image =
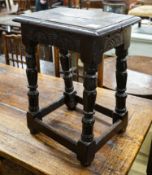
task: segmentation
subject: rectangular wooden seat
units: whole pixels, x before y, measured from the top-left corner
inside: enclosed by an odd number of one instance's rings
[[[27,100],[26,93],[26,78],[25,71],[6,65],[0,64],[0,156],[10,160],[30,171],[38,175],[52,175],[56,174],[63,175],[76,175],[81,174],[85,175],[98,174],[110,175],[127,174],[138,152],[152,121],[152,101],[128,95],[127,102],[128,110],[130,114],[129,123],[126,132],[120,135],[117,135],[107,142],[104,147],[101,148],[97,154],[91,166],[87,168],[82,168],[76,158],[75,154],[70,151],[46,136],[42,134],[37,134],[36,136],[32,136],[27,128],[26,119]],[[76,111],[68,111],[65,105],[47,116],[44,122],[46,122],[57,130],[59,130],[66,134],[70,137],[77,138],[81,132],[81,121],[77,119],[81,117],[81,106],[78,106]],[[39,74],[39,88],[40,92],[41,106],[46,106],[49,102],[58,99],[62,93],[63,85],[63,80],[61,79],[45,75]],[[98,93],[97,100],[99,104],[108,106],[109,108],[113,109],[115,100],[113,91],[97,88]],[[96,117],[95,137],[97,137],[108,128],[110,122],[103,117],[103,115]],[[79,95],[82,95],[82,84],[76,82],[74,85],[77,90]]]

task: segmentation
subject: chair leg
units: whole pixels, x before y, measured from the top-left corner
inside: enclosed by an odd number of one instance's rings
[[[148,163],[147,168],[147,175],[152,175],[152,140],[151,142],[151,146],[150,150]]]
[[[54,63],[55,75],[56,77],[60,77],[60,69],[59,56],[59,49],[56,47],[54,47]]]
[[[140,29],[141,25],[141,22],[142,21],[138,22],[138,26]]]

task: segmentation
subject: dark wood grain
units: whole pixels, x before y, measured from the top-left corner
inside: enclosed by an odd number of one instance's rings
[[[14,21],[20,22],[26,24],[26,23],[34,25],[41,26],[41,23],[43,23],[43,26],[52,28],[57,29],[61,29],[65,31],[69,31],[84,34],[90,35],[99,36],[109,33],[114,30],[117,30],[131,25],[139,21],[141,19],[140,18],[127,15],[117,14],[112,13],[102,12],[102,10],[91,11],[79,9],[74,9],[62,7],[61,7],[50,10],[47,10],[43,12],[43,16],[41,12],[37,12],[29,15],[29,14],[22,15],[16,18],[15,19]],[[112,28],[115,27],[115,29]]]

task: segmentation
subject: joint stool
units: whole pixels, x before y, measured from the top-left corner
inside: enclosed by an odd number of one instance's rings
[[[29,110],[27,113],[27,123],[30,130],[31,134],[35,134],[41,132],[45,134],[61,144],[75,153],[76,153],[78,159],[84,167],[90,165],[94,158],[97,151],[114,135],[119,132],[125,131],[126,127],[127,127],[128,113],[126,106],[126,101],[127,93],[126,95],[127,67],[126,58],[130,41],[131,25],[140,21],[139,17],[124,15],[110,13],[99,11],[83,10],[60,7],[54,9],[32,13],[33,14],[26,14],[16,17],[14,21],[21,23],[22,39],[26,48],[27,76],[29,87],[28,95],[29,103]],[[60,51],[60,59],[64,75],[65,90],[63,95],[59,100],[44,108],[39,109],[39,93],[37,89],[37,72],[35,54],[35,48],[38,43],[55,45]],[[112,48],[116,48],[117,62],[116,79],[117,83],[116,98],[116,106],[114,111],[95,103],[97,94],[96,89],[96,75],[98,66],[102,60],[101,59],[102,54]],[[80,138],[77,142],[66,136],[58,132],[51,127],[44,123],[42,119],[48,114],[66,103],[68,109],[73,110],[76,108],[77,102],[83,105],[82,132]],[[68,50],[72,50],[80,53],[82,61],[84,65],[84,85],[83,98],[79,97],[74,89],[71,70],[69,60]],[[105,134],[97,138],[94,137],[93,128],[95,120],[94,113],[95,110],[104,114],[107,116],[112,118],[113,124]]]

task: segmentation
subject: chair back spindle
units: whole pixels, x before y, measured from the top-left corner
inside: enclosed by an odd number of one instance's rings
[[[25,48],[22,42],[22,38],[20,34],[13,34],[9,35],[7,34],[3,34],[4,45],[4,49],[5,59],[7,65],[11,65],[15,67],[22,68],[24,68],[25,70],[26,66],[25,51]],[[38,56],[36,56],[36,61],[38,72],[40,72],[40,65],[39,61],[40,61]]]

